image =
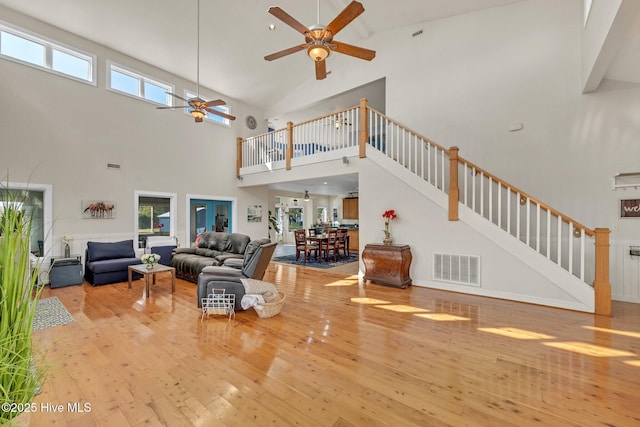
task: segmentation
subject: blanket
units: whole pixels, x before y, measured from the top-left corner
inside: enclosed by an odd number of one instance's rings
[[[279,301],[280,297],[276,287],[271,283],[260,280],[247,278],[241,279],[243,285],[245,289],[245,294],[253,294],[262,295],[266,303],[274,303]]]

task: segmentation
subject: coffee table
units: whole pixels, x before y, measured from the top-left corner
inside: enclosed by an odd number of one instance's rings
[[[142,274],[145,281],[146,298],[149,296],[150,286],[150,278],[153,282],[154,285],[156,281],[156,273],[165,272],[171,272],[172,279],[172,293],[175,292],[175,268],[167,266],[160,264],[155,265],[152,269],[148,269],[146,264],[139,264],[137,265],[132,265],[128,266],[128,288],[130,289],[132,286],[132,272],[136,272]]]

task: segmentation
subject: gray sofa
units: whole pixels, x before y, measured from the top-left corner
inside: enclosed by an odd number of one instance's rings
[[[232,264],[235,259],[236,266],[240,267],[244,258],[245,251],[251,239],[246,235],[238,233],[210,232],[205,232],[203,234],[195,247],[185,248],[177,248],[172,252],[171,266],[176,269],[176,276],[185,280],[197,283],[199,275],[204,267],[211,266],[227,265]]]

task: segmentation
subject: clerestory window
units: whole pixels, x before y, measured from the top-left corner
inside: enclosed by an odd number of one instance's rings
[[[96,85],[96,56],[62,44],[23,29],[0,22],[0,58],[7,59],[25,65],[72,79]]]
[[[155,103],[168,106],[172,106],[172,97],[166,92],[173,92],[175,86],[114,63],[108,61],[107,65],[108,69],[108,77],[107,88],[111,90]]]

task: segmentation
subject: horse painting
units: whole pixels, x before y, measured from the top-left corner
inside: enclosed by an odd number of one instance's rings
[[[113,203],[101,201],[91,201],[87,202],[83,202],[83,206],[87,206],[83,210],[83,215],[87,218],[114,218],[115,208],[115,204]]]

